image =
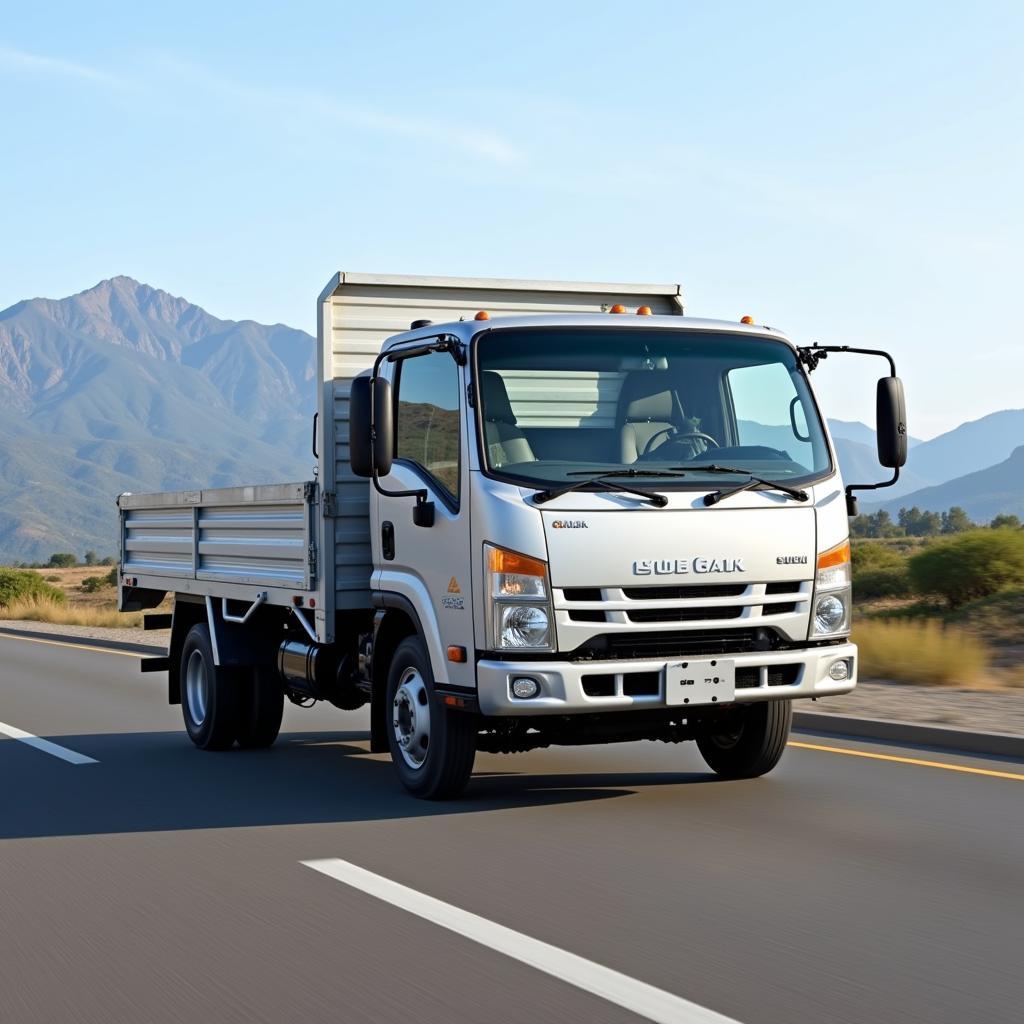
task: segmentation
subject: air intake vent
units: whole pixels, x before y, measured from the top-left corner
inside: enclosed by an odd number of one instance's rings
[[[736,597],[744,594],[747,589],[747,584],[724,584],[720,585],[702,585],[634,587],[624,588],[623,592],[626,598],[632,600],[661,600],[694,599],[724,597]]]
[[[798,581],[784,581],[780,582],[767,583],[765,591],[767,596],[771,596],[783,594],[788,594],[799,593],[801,589],[801,583]]]
[[[630,621],[638,623],[655,622],[679,622],[732,619],[741,617],[743,610],[742,606],[723,607],[709,606],[690,608],[644,608],[628,611],[627,615]]]

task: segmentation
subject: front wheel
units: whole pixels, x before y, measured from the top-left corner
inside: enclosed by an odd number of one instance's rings
[[[720,776],[734,779],[758,777],[772,770],[780,760],[788,740],[792,719],[792,702],[788,700],[775,700],[751,704],[732,710],[697,739],[698,747],[708,766]]]
[[[391,756],[401,783],[411,794],[424,799],[444,799],[456,796],[463,790],[471,775],[476,749],[476,723],[471,715],[443,707],[436,693],[428,654],[421,639],[416,636],[403,640],[396,649],[389,669],[386,712],[390,723],[388,737]]]

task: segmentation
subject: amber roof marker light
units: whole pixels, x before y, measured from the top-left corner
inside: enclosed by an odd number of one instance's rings
[[[654,315],[650,306],[643,305],[643,306],[638,307],[637,312],[636,310],[637,315],[646,316]]]
[[[479,311],[474,315],[474,320],[479,321],[486,321],[490,319],[490,314],[486,311]]]
[[[622,314],[626,313],[626,308],[623,304],[617,303],[610,307],[609,313],[614,314]]]
[[[746,325],[753,325],[755,322],[753,317],[749,315],[746,315],[741,318],[740,323]]]

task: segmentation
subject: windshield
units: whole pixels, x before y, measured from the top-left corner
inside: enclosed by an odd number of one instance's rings
[[[727,467],[779,481],[806,481],[832,468],[822,426],[806,379],[791,348],[782,342],[739,335],[666,329],[527,328],[490,331],[479,339],[476,353],[485,465],[489,473],[530,487],[572,482],[587,474],[632,470],[654,481],[664,473],[664,485],[685,486],[716,481],[719,486],[731,478],[708,466]]]

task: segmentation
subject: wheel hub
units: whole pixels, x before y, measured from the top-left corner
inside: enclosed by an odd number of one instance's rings
[[[208,707],[209,687],[206,665],[201,651],[195,649],[190,655],[186,668],[186,698],[189,714],[196,726],[201,726],[205,721]]]
[[[426,759],[430,736],[430,712],[429,693],[422,677],[416,668],[410,667],[403,673],[393,701],[393,726],[395,738],[406,764],[413,769],[421,768]]]

